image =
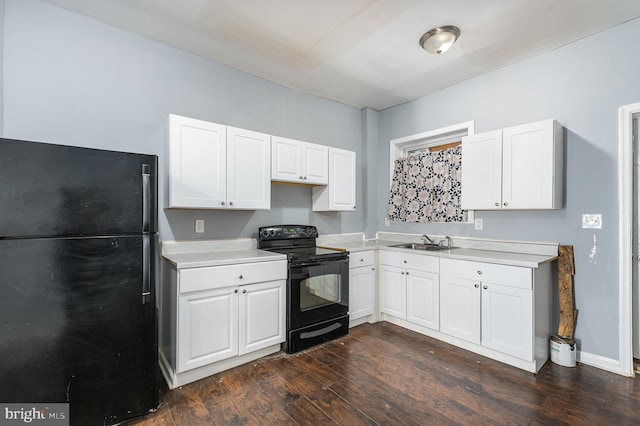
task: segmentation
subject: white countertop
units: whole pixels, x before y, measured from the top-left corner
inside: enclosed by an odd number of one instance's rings
[[[489,263],[533,268],[537,268],[542,264],[555,260],[558,256],[519,253],[466,248],[453,248],[449,250],[427,251],[408,249],[404,248],[390,247],[390,245],[400,244],[398,242],[384,241],[378,241],[378,248],[391,251],[397,251],[421,254],[427,256],[435,256],[440,258],[444,258]]]
[[[557,256],[496,251],[491,250],[467,248],[453,248],[449,250],[425,251],[394,247],[390,246],[405,243],[402,241],[366,240],[360,241],[353,241],[323,244],[323,247],[337,248],[353,252],[381,249],[392,251],[404,252],[436,257],[490,263],[536,268],[545,263],[555,260]]]
[[[163,258],[179,269],[212,266],[216,266],[232,264],[261,262],[283,260],[287,259],[286,255],[257,249],[245,249],[243,250],[212,251],[163,254]]]
[[[405,243],[410,239],[394,240],[389,239],[365,240],[361,234],[353,234],[346,237],[335,238],[330,236],[317,242],[318,246],[345,250],[351,252],[355,252],[380,249],[385,250],[403,252],[435,257],[535,268],[545,263],[555,260],[558,255],[539,253],[530,253],[522,252],[522,242],[517,243],[481,244],[477,248],[465,247],[455,247],[457,242],[464,246],[465,240],[454,240],[454,248],[448,250],[426,251],[395,247],[390,246]],[[212,240],[201,242],[195,241],[163,243],[163,258],[179,269],[245,263],[287,260],[285,255],[254,248],[256,244],[255,240],[246,239],[236,240]],[[491,250],[487,247],[503,249],[501,250]],[[504,251],[513,247],[514,251]],[[526,250],[529,244],[524,244]],[[515,247],[520,247],[520,253]],[[549,247],[554,248],[553,243]]]

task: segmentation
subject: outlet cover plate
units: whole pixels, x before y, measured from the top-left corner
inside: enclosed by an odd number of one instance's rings
[[[602,214],[582,214],[582,229],[602,229]]]

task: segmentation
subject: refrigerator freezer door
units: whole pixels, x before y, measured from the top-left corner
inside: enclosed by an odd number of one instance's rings
[[[155,288],[150,288],[149,302],[143,303],[143,246],[146,239],[155,251],[156,236],[140,236],[119,237],[0,240],[0,402],[70,402],[71,425],[114,424],[125,419],[145,414],[158,406],[157,339]],[[148,274],[154,283],[155,258],[151,256]]]
[[[5,139],[0,139],[0,233],[0,237],[82,236],[157,233],[157,157],[153,155],[134,154]]]

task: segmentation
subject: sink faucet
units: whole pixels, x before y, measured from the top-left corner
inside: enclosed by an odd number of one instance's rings
[[[446,247],[450,249],[451,248],[451,244],[452,240],[451,237],[447,236],[445,236],[446,240],[447,244]],[[439,243],[440,246],[444,245],[442,244],[445,240],[441,240]]]
[[[422,236],[424,244],[435,244],[435,243],[428,235],[424,234]]]

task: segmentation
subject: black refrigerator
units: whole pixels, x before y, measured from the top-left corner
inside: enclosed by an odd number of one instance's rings
[[[112,424],[153,411],[158,404],[157,323],[156,288],[158,259],[157,250],[157,156],[136,154],[5,139],[0,139],[0,403],[25,403],[25,411],[34,404],[68,403],[70,425],[93,425]]]

